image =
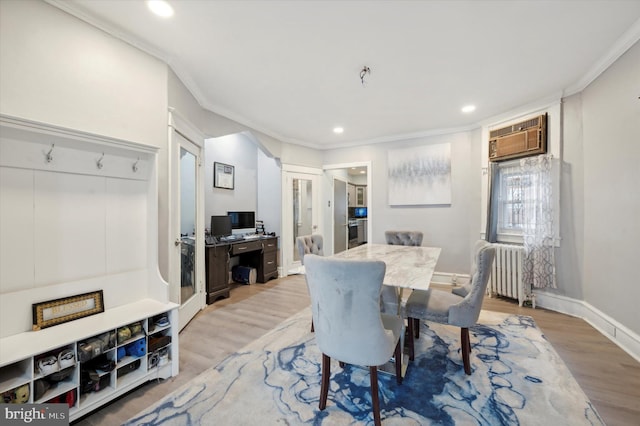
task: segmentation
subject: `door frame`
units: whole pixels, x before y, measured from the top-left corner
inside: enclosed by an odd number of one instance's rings
[[[366,197],[368,206],[367,231],[368,239],[371,240],[372,236],[373,218],[372,199],[373,184],[372,161],[362,161],[360,162],[340,163],[323,165],[323,169],[325,177],[325,181],[331,180],[332,183],[333,176],[326,171],[330,170],[343,169],[348,169],[352,167],[365,167],[367,171],[367,197]],[[327,217],[330,223],[325,222],[325,227],[331,229],[331,241],[325,241],[325,255],[333,255],[333,234],[334,230],[333,215],[333,208],[334,204],[333,193],[333,187],[329,195],[330,206],[332,206],[330,212]]]
[[[206,306],[204,240],[204,169],[202,165],[205,136],[190,123],[179,115],[175,110],[170,109],[169,116],[169,165],[170,187],[168,205],[171,206],[169,213],[169,252],[168,267],[169,297],[171,301],[179,304],[179,330],[183,329],[196,314]],[[180,235],[180,148],[183,147],[196,156],[196,194],[195,251],[195,289],[194,294],[187,303],[182,304],[181,295],[181,249],[180,244],[175,243]],[[182,140],[186,141],[183,145]]]
[[[323,230],[324,216],[321,200],[323,199],[321,181],[324,172],[323,169],[286,164],[282,164],[282,214],[280,265],[282,265],[280,276],[287,276],[291,270],[301,266],[300,261],[293,261],[293,251],[295,248],[295,243],[293,240],[293,196],[292,191],[294,178],[300,178],[312,180],[312,207],[313,211],[312,216],[312,228],[314,233],[324,234]]]

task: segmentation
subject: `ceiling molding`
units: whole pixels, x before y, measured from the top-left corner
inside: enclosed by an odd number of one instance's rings
[[[605,55],[597,61],[589,71],[577,82],[567,88],[562,95],[565,97],[581,92],[607,69],[621,56],[637,42],[640,40],[640,18],[616,41]]]
[[[427,130],[420,132],[392,135],[377,138],[326,145],[319,146],[315,149],[324,150],[346,148],[355,147],[365,145],[369,145],[409,140],[451,134],[468,132],[481,127],[479,124],[471,124],[473,125],[450,128],[443,128]]]
[[[118,28],[99,19],[79,8],[75,4],[61,0],[43,0],[47,3],[77,18],[130,45],[160,60],[166,64],[171,63],[171,58],[164,52],[134,37],[123,32]]]
[[[43,0],[48,4],[71,15],[140,50],[162,61],[175,73],[202,108],[210,112],[236,122],[250,131],[256,131],[282,142],[306,147],[319,150],[337,149],[428,137],[469,131],[517,116],[558,102],[561,98],[581,92],[599,76],[640,39],[640,19],[635,22],[592,67],[580,80],[569,86],[560,93],[547,97],[542,101],[522,106],[467,126],[449,128],[431,129],[419,132],[391,135],[370,139],[345,142],[337,142],[326,145],[285,136],[271,129],[266,128],[253,122],[240,113],[229,110],[207,99],[186,68],[182,67],[175,58],[163,51],[125,32],[113,25],[105,22],[87,12],[75,4],[61,0]]]

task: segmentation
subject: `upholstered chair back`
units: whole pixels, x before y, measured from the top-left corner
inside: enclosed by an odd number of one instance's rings
[[[390,245],[419,246],[422,246],[423,233],[419,231],[386,231],[385,234],[386,243]]]
[[[330,357],[349,364],[369,366],[375,366],[385,364],[393,352],[397,341],[402,325],[402,320],[398,316],[392,331],[385,329],[380,310],[380,294],[386,267],[383,261],[367,260],[339,259],[307,254],[305,258],[306,278],[310,295],[316,341],[320,351]]]
[[[304,265],[304,258],[306,254],[315,254],[320,256],[324,256],[323,247],[323,239],[322,235],[318,234],[314,234],[312,235],[300,236],[296,238],[296,243],[300,260],[302,265]]]
[[[476,269],[472,279],[471,289],[464,299],[449,308],[449,316],[448,323],[460,327],[471,327],[475,325],[478,319],[490,274],[490,269],[495,256],[495,247],[488,243],[478,251],[476,257]]]
[[[475,275],[477,268],[477,256],[480,251],[487,246],[491,244],[484,240],[477,240],[474,246],[473,252],[471,258],[471,262],[470,277],[468,283],[463,283],[460,287],[452,289],[452,293],[464,297],[470,292],[473,281],[473,276]]]

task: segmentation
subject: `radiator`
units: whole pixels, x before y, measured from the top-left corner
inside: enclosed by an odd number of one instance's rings
[[[488,292],[490,297],[494,294],[516,299],[518,300],[520,306],[522,306],[525,300],[531,300],[533,308],[535,308],[535,301],[531,289],[531,285],[525,285],[523,278],[523,269],[524,249],[522,246],[506,244],[492,244],[496,248],[495,259],[492,265],[488,288]]]

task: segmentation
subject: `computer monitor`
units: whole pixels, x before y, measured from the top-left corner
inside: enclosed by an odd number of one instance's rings
[[[354,213],[354,217],[357,218],[367,218],[367,207],[356,207]]]
[[[255,211],[228,211],[227,213],[231,220],[231,225],[232,229],[251,229],[255,230],[256,223],[255,220]]]
[[[229,236],[232,234],[232,230],[231,219],[228,215],[224,216],[220,215],[221,216],[211,216],[210,235],[214,237],[219,238]]]

